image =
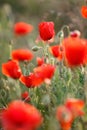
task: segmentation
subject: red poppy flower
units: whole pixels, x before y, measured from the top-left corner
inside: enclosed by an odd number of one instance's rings
[[[9,104],[7,109],[2,113],[2,125],[4,130],[34,130],[40,126],[42,122],[42,120],[43,120],[41,115],[39,111],[33,106],[29,104],[25,103],[24,102],[19,100],[20,101],[16,100],[18,101],[14,101]]]
[[[65,102],[65,106],[71,111],[74,117],[81,116],[84,114],[83,110],[82,110],[84,106],[84,101],[83,100],[70,98],[71,99],[69,99]]]
[[[28,24],[23,22],[19,22],[15,24],[14,27],[14,33],[17,35],[22,36],[20,35],[25,35],[29,33],[33,30],[33,26],[30,24]]]
[[[63,106],[59,106],[57,109],[56,115],[57,119],[59,122],[62,130],[70,130],[73,120],[73,117],[71,111],[68,111],[70,110],[66,108],[68,107],[61,105]]]
[[[30,73],[30,75],[26,76],[22,75],[20,78],[20,82],[22,83],[29,88],[35,87],[41,85],[43,83],[43,79],[41,78],[39,73]]]
[[[65,53],[64,51],[65,56],[64,54],[65,58],[65,62],[66,62],[68,66],[77,66],[85,64],[87,60],[87,44],[86,40],[82,39],[81,39],[78,37],[75,38],[71,37],[67,37],[69,38],[65,38],[63,42],[64,49]]]
[[[87,6],[82,6],[81,9],[81,15],[84,17],[82,18],[87,18]]]
[[[44,64],[38,67],[34,68],[34,72],[37,73],[39,73],[41,78],[44,80],[47,79],[51,79],[53,77],[55,70],[55,66],[54,66],[50,64]]]
[[[54,57],[59,59],[60,61],[63,57],[63,50],[60,49],[62,48],[58,45],[55,45],[50,47],[50,51],[53,55]]]
[[[20,61],[28,61],[32,60],[33,56],[32,52],[30,50],[24,49],[16,49],[18,50],[13,50],[12,53],[12,59]]]
[[[44,58],[42,57],[43,58],[38,57],[36,58],[37,62],[37,66],[42,66],[40,65],[44,64]]]
[[[46,79],[51,79],[54,74],[55,68],[54,66],[48,64],[44,64],[38,67],[34,68],[34,72],[29,74],[30,75],[26,76],[22,75],[20,78],[21,84],[22,82],[25,86],[30,87],[35,87],[41,85],[44,81],[45,83]]]
[[[53,38],[55,34],[54,27],[54,23],[52,22],[41,22],[39,25],[39,29],[40,37],[43,39],[41,40],[47,41]]]
[[[30,97],[28,92],[26,91],[24,91],[21,95],[22,99],[24,99],[26,101],[30,101]]]
[[[22,74],[21,70],[17,61],[11,60],[7,62],[2,64],[2,73],[6,76],[16,79],[20,78],[21,74]]]

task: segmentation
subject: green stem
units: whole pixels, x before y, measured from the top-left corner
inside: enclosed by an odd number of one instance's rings
[[[19,82],[19,80],[16,80],[16,84],[15,85],[18,98],[21,99],[21,88]]]
[[[12,47],[13,41],[10,41],[9,44],[9,59],[12,59],[11,52],[12,54]]]
[[[7,107],[7,105],[2,97],[1,95],[1,97],[4,107],[8,108]]]
[[[70,31],[69,26],[65,25],[64,25],[61,30],[64,31],[65,28],[68,34],[68,37],[70,35]]]
[[[82,126],[82,130],[85,130],[85,123],[81,117],[80,120]]]

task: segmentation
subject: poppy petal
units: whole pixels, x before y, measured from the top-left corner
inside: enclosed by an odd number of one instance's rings
[[[22,34],[22,36],[28,34],[29,33],[33,30],[33,26],[30,24],[28,24],[24,22],[19,22],[15,24],[14,27],[14,33],[17,35],[21,36]]]
[[[21,78],[20,77],[22,73],[20,68],[18,62],[14,61],[15,60],[11,60],[7,62],[2,64],[2,73],[7,76],[15,79]]]
[[[18,50],[13,50],[12,53],[12,59],[20,61],[28,61],[32,60],[33,56],[33,54],[30,50],[26,49],[16,49]]]
[[[55,34],[54,27],[54,23],[52,22],[41,22],[39,25],[39,29],[40,37],[43,39],[41,40],[47,41],[53,38]]]

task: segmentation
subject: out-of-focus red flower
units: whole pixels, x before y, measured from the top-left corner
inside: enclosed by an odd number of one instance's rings
[[[30,101],[30,97],[28,92],[26,91],[24,91],[21,95],[22,99],[24,99],[26,101]]]
[[[15,24],[14,27],[14,33],[17,35],[21,36],[22,34],[22,36],[28,34],[29,33],[33,30],[33,26],[30,24],[28,24],[24,22],[19,22]]]
[[[43,79],[41,78],[39,73],[31,73],[27,76],[22,75],[20,78],[20,82],[24,84],[25,86],[30,88],[38,86],[42,84],[43,83]]]
[[[69,111],[69,110],[66,106],[62,105],[58,107],[56,113],[56,117],[60,124],[62,130],[70,130],[71,128],[72,123],[73,121],[73,117],[71,111]]]
[[[87,5],[86,7],[85,5],[81,7],[81,15],[84,17],[82,18],[87,18]]]
[[[62,48],[58,45],[55,45],[50,47],[50,51],[53,55],[54,57],[60,59],[58,60],[62,60],[63,56],[63,50],[60,49]]]
[[[37,62],[37,66],[42,66],[40,65],[44,64],[44,58],[42,57],[43,58],[38,57],[36,58]]]
[[[38,128],[41,124],[43,120],[43,119],[39,111],[33,106],[29,104],[22,102],[24,101],[17,100],[12,102],[8,105],[8,107],[2,114],[2,125],[4,130],[34,130]]]
[[[75,119],[75,117],[84,115],[83,109],[84,105],[84,101],[79,99],[69,98],[71,99],[67,99],[66,103],[65,101],[65,106],[71,111],[74,117]]]
[[[16,79],[20,78],[20,77],[22,73],[19,65],[17,61],[11,60],[10,60],[7,62],[2,64],[2,72],[5,76],[10,77]]]
[[[55,66],[54,66],[50,64],[44,64],[38,67],[34,68],[34,72],[37,73],[39,73],[41,78],[44,80],[47,79],[51,79],[53,77],[55,70]]]
[[[72,67],[73,66],[77,66],[85,64],[87,61],[87,41],[84,39],[82,39],[78,37],[74,38],[73,37],[69,37],[67,38],[66,38],[63,40],[64,52],[65,61],[67,65]]]
[[[16,49],[18,50],[13,50],[12,53],[12,59],[20,61],[28,61],[32,60],[33,56],[33,54],[30,50],[26,49]]]
[[[29,74],[30,75],[26,76],[22,75],[20,78],[21,83],[22,83],[28,87],[35,87],[40,85],[44,82],[49,80],[46,80],[49,79],[50,80],[53,76],[55,71],[55,66],[48,64],[44,64],[38,67],[34,68],[34,72]]]
[[[39,29],[40,37],[43,39],[41,40],[47,41],[53,38],[55,34],[54,27],[54,23],[52,22],[41,22],[39,25]]]

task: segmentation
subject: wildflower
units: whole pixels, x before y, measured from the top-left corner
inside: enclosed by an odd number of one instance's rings
[[[13,50],[12,53],[12,59],[20,61],[28,61],[32,60],[33,56],[32,52],[30,50],[26,49],[16,49],[18,50]]]
[[[21,95],[22,99],[24,99],[26,101],[30,101],[29,93],[26,91],[24,91]]]
[[[53,77],[55,70],[55,66],[54,66],[50,64],[42,64],[44,65],[34,68],[34,72],[37,73],[39,73],[41,78],[45,80],[46,79],[51,79]]]
[[[82,39],[78,37],[75,38],[71,37],[67,37],[69,38],[65,38],[63,41],[64,52],[65,60],[65,61],[67,65],[73,67],[73,66],[77,66],[85,64],[87,60],[87,44],[86,40]]]
[[[41,85],[43,82],[47,81],[48,83],[48,78],[50,80],[54,74],[55,68],[54,66],[48,64],[44,64],[38,67],[34,68],[34,72],[29,74],[30,75],[26,76],[22,75],[20,78],[20,82],[24,84],[26,86],[31,88],[34,87]]]
[[[84,17],[82,18],[87,18],[87,5],[86,7],[85,5],[81,7],[81,15]]]
[[[19,65],[17,61],[11,60],[10,60],[7,62],[2,64],[2,72],[5,76],[10,77],[16,79],[20,78],[20,77],[22,73]]]
[[[52,22],[41,22],[39,25],[39,29],[40,37],[43,39],[41,40],[47,41],[53,38],[55,34],[54,27],[54,23]]]
[[[43,58],[38,57],[36,58],[37,62],[37,66],[42,66],[40,65],[44,64],[44,58],[42,57]]]
[[[62,130],[70,130],[73,120],[73,117],[71,111],[69,111],[69,110],[66,106],[62,105],[58,107],[56,113],[56,117],[60,124]]]
[[[83,110],[82,110],[84,106],[84,101],[79,99],[69,98],[71,99],[67,99],[66,103],[65,101],[65,106],[71,111],[74,117],[81,116],[84,114]]]
[[[34,130],[40,126],[42,122],[42,120],[43,120],[41,115],[39,111],[33,106],[29,104],[22,102],[24,101],[17,100],[15,101],[14,101],[10,103],[5,111],[3,111],[2,116],[2,120],[1,118],[2,122],[2,125],[4,130],[20,130],[18,129],[23,130]]]
[[[60,61],[63,57],[63,51],[61,51],[61,47],[59,45],[55,45],[50,47],[50,51],[53,55],[54,57],[59,59]]]
[[[33,30],[33,26],[30,24],[28,24],[23,22],[19,22],[15,24],[14,27],[14,33],[17,35],[21,36],[22,34],[22,36],[27,34],[31,32]]]
[[[30,88],[38,86],[42,84],[43,83],[43,79],[41,78],[39,73],[31,73],[27,76],[21,75],[20,80],[20,82],[24,84],[26,87]]]

